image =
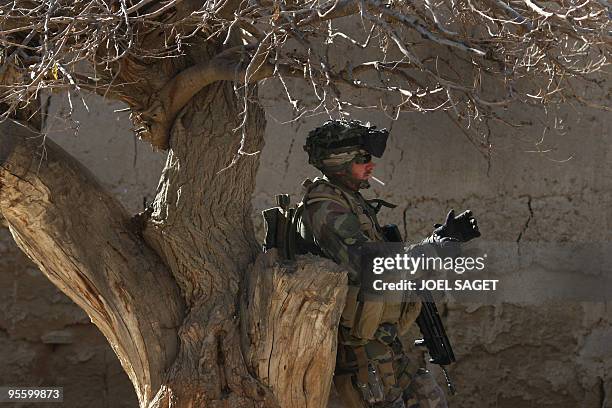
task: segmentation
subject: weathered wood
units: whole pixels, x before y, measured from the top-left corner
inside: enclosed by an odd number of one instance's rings
[[[241,304],[243,349],[249,366],[259,379],[271,387],[282,408],[326,408],[336,359],[337,333],[338,325],[347,292],[346,272],[330,260],[312,256],[299,256],[293,268],[289,270],[278,264],[275,252],[260,255],[246,278],[244,292]]]
[[[195,97],[178,116],[172,131],[171,148],[152,208],[133,221],[119,203],[98,184],[90,173],[49,139],[42,150],[40,136],[9,122],[3,124],[0,145],[0,210],[18,244],[53,282],[86,311],[107,338],[136,388],[141,408],[231,407],[235,408],[324,407],[328,398],[335,359],[337,325],[345,294],[345,276],[331,261],[311,260],[300,266],[294,275],[285,275],[277,267],[266,273],[260,260],[252,270],[259,251],[251,219],[251,203],[258,163],[257,155],[235,156],[240,149],[251,153],[262,149],[265,120],[258,105],[249,106],[249,116],[244,123],[244,138],[240,130],[242,103],[235,95],[230,82],[217,82]],[[240,291],[247,275],[258,279],[250,282],[257,307],[240,309]],[[240,328],[243,319],[247,327],[258,322],[264,330],[249,333],[250,343],[246,344]]]
[[[184,305],[176,284],[165,265],[133,230],[129,216],[115,198],[105,192],[92,175],[75,160],[49,139],[42,144],[42,137],[10,121],[0,124],[0,211],[5,219],[16,242],[50,280],[84,310],[109,341],[135,387],[141,406],[146,406],[163,381],[164,373],[175,359],[178,348],[177,333],[184,311]]]
[[[283,336],[260,333],[264,345],[256,347],[272,354],[265,372],[246,361],[241,339],[241,319],[253,322],[268,318],[266,307],[279,308],[278,304],[263,305],[255,311],[240,310],[240,292],[247,272],[261,251],[253,231],[251,202],[259,160],[256,152],[263,148],[264,114],[259,104],[249,102],[246,118],[243,99],[237,97],[230,81],[218,81],[199,92],[179,113],[172,126],[168,158],[153,204],[141,215],[132,221],[114,198],[103,190],[88,171],[48,139],[42,149],[41,138],[6,121],[0,145],[0,213],[5,217],[18,244],[34,260],[52,282],[84,309],[110,342],[135,387],[141,408],[232,408],[323,407],[327,399],[335,357],[336,326],[343,300],[344,273],[336,273],[322,279],[313,269],[305,269],[292,277],[279,278],[278,287],[269,287],[273,299],[288,290],[292,299],[289,311],[277,312],[279,320],[269,321],[269,327]],[[291,329],[285,322],[296,318],[298,336],[290,340]],[[210,57],[206,50],[193,54],[203,61]],[[293,367],[288,375],[285,367]]]
[[[238,297],[243,276],[259,252],[251,219],[251,201],[258,164],[258,155],[236,156],[241,146],[242,130],[245,132],[244,151],[253,152],[262,149],[265,124],[263,112],[257,105],[249,105],[249,115],[242,129],[240,113],[244,108],[229,82],[217,82],[199,93],[178,116],[173,126],[168,159],[143,233],[148,243],[155,249],[169,267],[180,288],[187,305],[187,315],[179,332],[180,348],[177,358],[167,376],[165,388],[160,390],[152,407],[166,407],[170,402],[175,407],[278,407],[272,392],[248,371],[240,346],[240,316]]]

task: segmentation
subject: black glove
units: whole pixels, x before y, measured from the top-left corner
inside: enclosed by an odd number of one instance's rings
[[[461,242],[466,242],[481,235],[479,231],[476,219],[473,217],[472,212],[468,210],[455,217],[454,210],[450,210],[443,225],[439,224],[435,224],[434,235],[443,238],[450,238],[453,240]]]
[[[461,255],[461,251],[460,242],[458,239],[451,237],[443,237],[439,235],[435,232],[420,243],[423,245],[429,245],[433,247],[438,256],[444,258],[448,257],[455,258]],[[423,252],[425,254],[427,253]]]

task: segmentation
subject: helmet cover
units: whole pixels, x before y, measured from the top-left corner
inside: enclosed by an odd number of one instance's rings
[[[386,129],[377,130],[375,126],[364,125],[360,121],[354,120],[347,121],[343,120],[331,120],[326,122],[322,125],[309,132],[304,149],[309,155],[309,163],[320,169],[324,166],[323,160],[331,157],[350,153],[354,153],[348,160],[364,151],[374,156],[380,158],[384,153],[389,133]]]

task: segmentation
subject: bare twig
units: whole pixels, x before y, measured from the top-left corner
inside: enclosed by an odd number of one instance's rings
[[[118,0],[110,2],[94,0],[76,2],[34,0],[26,2],[0,1],[0,42],[4,48],[0,56],[0,102],[4,108],[0,119],[9,117],[35,99],[42,90],[89,90],[122,100],[130,106],[138,134],[151,140],[156,147],[167,148],[168,132],[177,113],[198,92],[215,81],[234,81],[236,93],[246,108],[253,97],[252,84],[270,77],[278,78],[296,117],[320,114],[344,116],[348,106],[381,110],[394,119],[403,111],[446,110],[468,129],[489,120],[504,122],[495,112],[519,104],[543,106],[573,100],[593,108],[607,104],[569,90],[574,83],[600,83],[610,60],[611,7],[608,0],[537,4],[536,0],[432,0],[405,2],[385,2],[378,0],[283,1],[277,0],[227,0],[215,2],[171,0],[163,2]],[[296,97],[287,78],[298,78],[310,86],[310,93]],[[361,102],[361,92],[367,92],[377,103]],[[359,91],[359,98],[343,91],[346,86]],[[352,14],[357,24],[344,24]],[[244,118],[250,113],[243,107]]]

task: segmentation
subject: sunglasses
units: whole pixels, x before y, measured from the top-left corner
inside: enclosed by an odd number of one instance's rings
[[[364,154],[358,156],[353,159],[353,162],[357,164],[365,164],[371,162],[372,158],[372,155],[368,154]]]

